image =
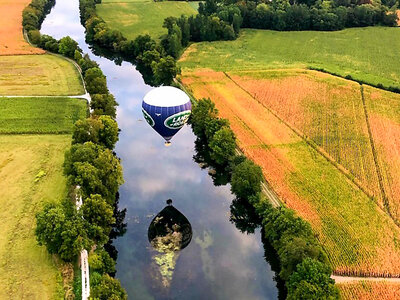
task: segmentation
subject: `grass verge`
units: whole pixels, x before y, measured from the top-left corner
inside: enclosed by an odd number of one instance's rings
[[[64,151],[69,145],[72,137],[63,135],[7,135],[0,138],[0,200],[2,209],[0,213],[1,221],[0,228],[2,233],[0,239],[0,299],[62,299],[63,295],[61,274],[54,261],[45,248],[38,246],[34,233],[35,223],[35,214],[46,201],[60,201],[66,194],[66,181],[62,171],[62,165],[64,158]]]

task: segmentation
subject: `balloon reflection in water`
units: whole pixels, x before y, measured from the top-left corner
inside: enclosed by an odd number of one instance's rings
[[[187,218],[172,205],[172,200],[169,199],[165,208],[155,216],[150,225],[148,231],[148,238],[151,245],[158,253],[153,256],[152,258],[157,267],[153,276],[158,281],[161,283],[162,287],[167,288],[170,286],[177,259],[179,256],[179,251],[188,246],[192,238],[192,228]]]

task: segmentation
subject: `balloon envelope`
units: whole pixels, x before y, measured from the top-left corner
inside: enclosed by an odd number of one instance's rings
[[[168,86],[163,86],[154,89],[147,93],[144,98],[142,104],[142,110],[144,117],[150,126],[168,142],[184,125],[187,121],[191,113],[191,105],[190,98],[184,92],[177,88]]]

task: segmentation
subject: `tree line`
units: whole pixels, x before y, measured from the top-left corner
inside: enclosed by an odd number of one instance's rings
[[[236,39],[241,28],[251,28],[281,30],[338,30],[349,27],[357,27],[377,25],[390,26],[397,26],[397,15],[394,8],[388,9],[397,5],[396,0],[387,0],[371,3],[367,0],[335,0],[331,1],[309,0],[240,1],[234,0],[208,0],[199,3],[198,15],[193,16],[167,17],[162,25],[167,29],[167,33],[161,37],[160,41],[156,41],[148,35],[141,35],[133,40],[126,39],[120,31],[110,29],[104,20],[96,14],[96,5],[102,0],[80,0],[81,23],[86,27],[86,36],[88,41],[103,48],[120,57],[135,64],[143,76],[146,83],[154,86],[163,85],[169,85],[180,71],[176,61],[190,42],[225,40],[232,40]]]
[[[262,193],[261,183],[263,179],[262,169],[252,161],[243,156],[236,153],[236,138],[229,125],[229,121],[218,116],[218,111],[211,99],[201,99],[194,105],[189,122],[197,138],[197,143],[202,145],[208,149],[210,158],[214,166],[223,168],[228,171],[232,194],[236,195],[235,203],[242,202],[253,207],[263,228],[262,233],[264,238],[270,243],[277,253],[280,264],[279,276],[285,281],[288,294],[286,299],[339,299],[339,293],[334,284],[334,280],[330,278],[332,271],[326,254],[316,239],[309,224],[295,215],[294,211],[284,207],[274,208],[272,206]],[[239,228],[253,232],[257,224],[239,224]]]
[[[123,181],[123,175],[120,161],[113,150],[118,139],[119,131],[118,125],[115,119],[117,102],[112,94],[108,90],[106,78],[96,62],[92,60],[78,47],[78,43],[68,36],[58,40],[46,35],[41,35],[39,31],[41,21],[54,3],[54,0],[34,0],[23,12],[24,26],[32,43],[46,50],[57,53],[74,60],[80,66],[87,90],[91,96],[91,113],[89,118],[77,121],[73,128],[71,148],[66,151],[62,170],[67,177],[69,195],[59,203],[54,202],[45,204],[42,210],[37,213],[35,234],[40,245],[45,245],[49,253],[58,255],[64,262],[72,262],[76,260],[82,249],[87,249],[89,253],[91,296],[96,299],[127,299],[127,295],[118,280],[112,277],[115,273],[115,259],[107,251],[110,247],[110,239],[124,233],[126,226],[123,222],[125,211],[118,211],[118,190]],[[81,295],[80,274],[75,277],[75,296],[78,300]],[[83,203],[78,211],[76,207],[76,200],[81,197]]]

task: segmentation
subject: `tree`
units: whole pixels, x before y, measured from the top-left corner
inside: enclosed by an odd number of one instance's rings
[[[153,62],[151,66],[154,74],[155,82],[158,85],[169,85],[171,84],[173,80],[180,71],[178,67],[176,66],[176,62],[174,58],[170,56],[165,57],[161,58],[159,62]]]
[[[56,205],[51,203],[45,205],[44,209],[36,215],[37,226],[35,232],[39,245],[45,245],[49,253],[54,254],[59,254],[62,259],[66,261],[72,261],[77,257],[82,249],[86,248],[90,248],[92,243],[87,236],[86,230],[83,223],[83,218],[73,210],[68,212],[64,205]]]
[[[87,91],[91,94],[107,94],[108,92],[106,78],[100,68],[96,67],[87,70],[85,73],[84,79],[86,84]]]
[[[235,155],[236,145],[236,138],[232,130],[228,127],[223,127],[216,132],[209,142],[210,154],[211,159],[219,165],[227,165]]]
[[[82,214],[85,221],[89,223],[88,230],[88,236],[99,244],[102,245],[108,241],[108,236],[111,230],[112,224],[115,223],[115,219],[113,217],[113,210],[112,206],[107,203],[100,195],[92,195],[85,199],[81,208]]]
[[[86,198],[93,194],[100,194],[111,206],[115,201],[116,194],[120,185],[123,183],[122,168],[119,159],[115,156],[111,150],[95,144],[91,142],[87,142],[83,144],[75,144],[66,152],[64,164],[64,171],[72,185],[80,185],[83,198]]]
[[[324,255],[319,245],[312,239],[302,236],[287,235],[287,234],[280,239],[280,247],[278,251],[277,251],[280,259],[281,269],[279,274],[282,279],[288,280],[292,274],[295,270],[297,265],[307,258],[311,258],[316,259],[320,261],[322,260],[326,263]]]
[[[115,99],[115,98],[112,94],[108,93],[104,94],[95,94],[91,95],[91,100],[90,105],[94,115],[106,115],[110,116],[113,118],[117,117],[116,116],[116,110],[115,106],[119,105],[118,104]]]
[[[250,160],[248,159],[235,166],[232,173],[231,184],[231,190],[238,198],[242,199],[246,199],[251,196],[258,195],[261,191],[261,181],[263,180],[263,176],[261,168]]]
[[[288,287],[288,300],[301,300],[323,299],[330,300],[339,299],[339,290],[334,286],[335,281],[330,278],[331,271],[330,267],[314,259],[306,258],[302,263],[297,266],[297,271],[293,273],[287,285]]]
[[[59,41],[59,50],[58,52],[63,55],[70,58],[74,58],[75,52],[77,50],[79,51],[78,43],[68,36],[66,36]]]
[[[97,248],[94,252],[89,255],[89,262],[90,270],[93,271],[97,272],[101,274],[108,273],[106,274],[111,274],[115,273],[115,262],[105,250],[100,248]]]
[[[127,296],[126,292],[122,287],[120,283],[117,279],[111,277],[107,274],[104,274],[101,278],[100,282],[94,286],[92,286],[92,290],[91,295],[94,299],[105,300],[126,300]]]
[[[216,119],[218,115],[218,111],[215,107],[215,105],[209,98],[205,99],[205,98],[197,102],[197,103],[192,109],[192,113],[189,121],[192,125],[193,132],[198,138],[203,139],[208,138],[206,133],[208,125],[212,119]]]
[[[109,116],[104,115],[97,118],[93,117],[82,120],[79,120],[74,124],[72,140],[72,144],[90,142],[104,146],[107,148],[112,150],[118,140],[119,131],[117,122]]]

